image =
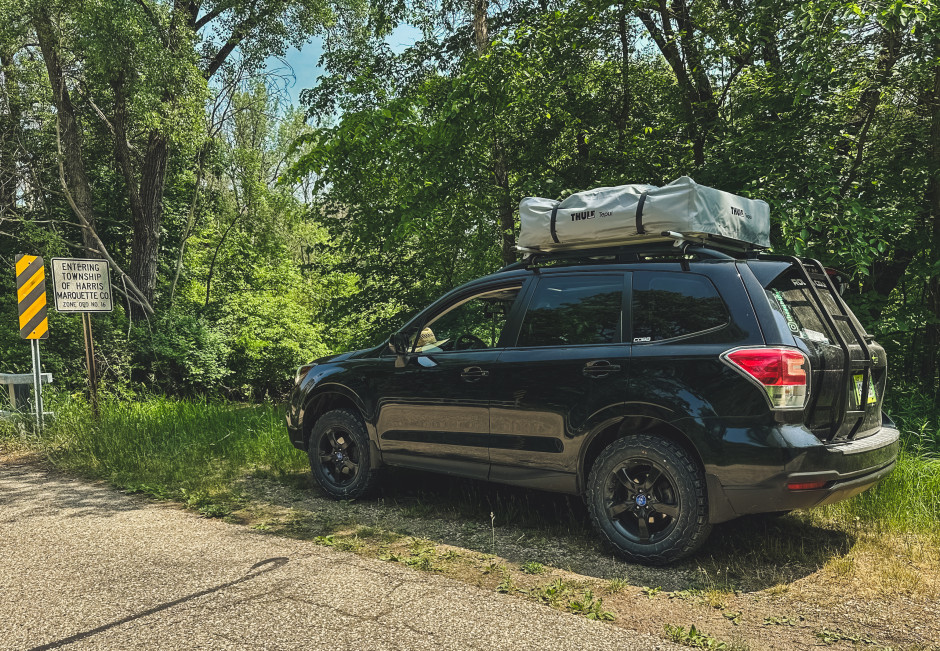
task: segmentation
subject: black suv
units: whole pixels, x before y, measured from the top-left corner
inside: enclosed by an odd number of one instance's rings
[[[335,498],[356,498],[372,488],[382,465],[415,468],[584,496],[597,530],[630,560],[664,564],[690,554],[704,542],[712,525],[741,515],[806,508],[846,499],[872,486],[892,470],[898,453],[898,430],[880,410],[886,387],[886,355],[844,303],[828,270],[814,260],[763,254],[732,254],[686,243],[534,256],[453,290],[418,315],[380,347],[323,358],[299,368],[286,417],[292,443],[309,454],[313,475],[324,491]]]

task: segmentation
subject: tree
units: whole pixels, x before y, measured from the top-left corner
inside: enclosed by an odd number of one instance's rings
[[[46,66],[56,116],[61,161],[63,190],[80,222],[86,253],[106,256],[131,289],[138,317],[152,313],[157,285],[167,177],[173,151],[185,160],[193,158],[203,136],[199,131],[207,84],[237,56],[240,64],[257,70],[271,54],[283,54],[288,44],[299,44],[329,22],[333,14],[326,3],[312,0],[271,0],[263,3],[226,0],[95,0],[88,2],[35,0],[26,3],[28,22],[39,43]],[[111,254],[98,232],[92,189],[84,159],[81,117],[75,107],[78,100],[106,126],[112,140],[114,164],[122,179],[131,219],[132,238],[128,273]],[[5,3],[3,16],[23,23],[22,3]]]

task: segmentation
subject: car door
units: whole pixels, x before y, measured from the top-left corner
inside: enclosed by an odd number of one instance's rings
[[[501,351],[500,342],[509,313],[522,285],[521,281],[486,286],[456,297],[433,311],[420,321],[412,341],[411,351],[402,367],[398,367],[392,357],[388,362],[389,366],[376,378],[377,410],[376,428],[384,460],[388,463],[486,479],[488,471],[489,404],[491,387],[490,371]]]
[[[551,473],[575,473],[580,441],[594,423],[603,418],[603,408],[623,402],[631,347],[623,343],[624,303],[629,275],[622,272],[544,273],[532,291],[514,343],[500,354],[492,374],[490,479],[537,485]],[[529,469],[530,478],[528,482],[521,469]]]

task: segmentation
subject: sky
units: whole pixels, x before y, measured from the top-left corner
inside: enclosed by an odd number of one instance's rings
[[[282,69],[281,72],[289,76],[293,74],[294,80],[288,79],[286,91],[293,106],[299,105],[299,97],[302,90],[316,85],[317,79],[323,72],[318,63],[323,51],[323,38],[317,37],[312,39],[301,49],[293,48],[289,49],[283,61],[273,58],[268,60],[267,65],[270,70]],[[395,52],[401,52],[406,48],[415,43],[421,34],[420,30],[410,25],[401,25],[387,37],[386,41]]]

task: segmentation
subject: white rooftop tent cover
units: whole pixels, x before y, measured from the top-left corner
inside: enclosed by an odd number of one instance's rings
[[[640,184],[598,188],[573,194],[561,202],[529,196],[520,202],[521,230],[518,245],[521,250],[554,251],[612,246],[644,241],[662,241],[670,238],[662,234],[667,231],[691,238],[698,238],[750,248],[766,248],[770,246],[769,236],[770,224],[768,204],[762,201],[749,199],[697,184],[690,177],[684,176],[662,187]]]

